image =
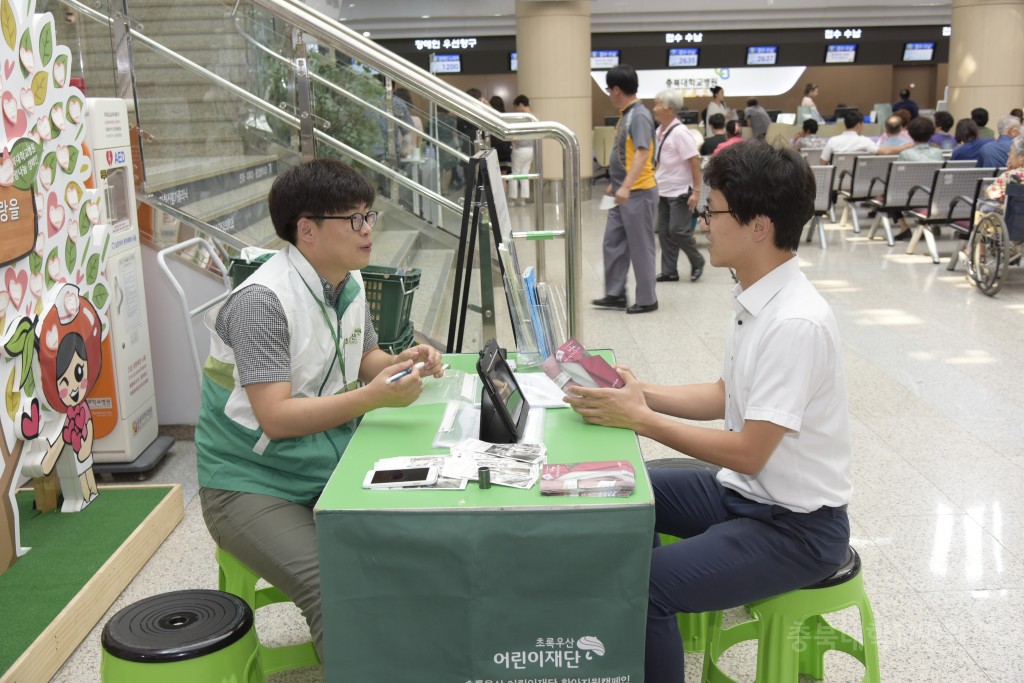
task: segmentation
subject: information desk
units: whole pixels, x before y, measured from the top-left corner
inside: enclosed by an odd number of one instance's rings
[[[429,447],[442,418],[442,404],[376,411],[364,418],[315,508],[321,570],[326,680],[333,681],[440,683],[588,680],[642,681],[650,557],[654,523],[653,494],[633,431],[589,425],[570,409],[548,409],[544,422],[549,462],[564,463],[588,460],[630,460],[636,471],[636,491],[628,498],[542,497],[536,484],[530,491],[497,486],[481,490],[474,481],[463,491],[362,490],[362,479],[378,458],[444,452]],[[474,373],[476,354],[446,355],[454,368]]]

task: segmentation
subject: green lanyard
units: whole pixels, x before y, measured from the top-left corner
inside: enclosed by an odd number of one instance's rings
[[[331,320],[323,303],[316,295],[305,280],[300,273],[300,278],[307,289],[318,305],[324,320],[328,327],[336,349],[336,359],[342,375],[343,387],[347,387],[347,379],[346,375],[344,355],[341,348],[338,332],[335,325]],[[333,369],[334,364],[332,363],[325,378],[318,391],[318,395],[322,395],[323,389],[327,382]],[[339,314],[339,325],[340,323],[341,314]]]

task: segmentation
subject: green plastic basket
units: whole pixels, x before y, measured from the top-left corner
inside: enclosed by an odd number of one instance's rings
[[[419,286],[421,275],[420,269],[416,268],[399,269],[381,266],[367,266],[360,271],[363,279],[367,302],[370,307],[372,321],[380,339],[397,341],[387,343],[397,343],[403,340],[408,332],[411,338],[411,328],[409,322],[414,292]]]
[[[271,254],[266,254],[251,261],[240,257],[232,257],[229,262],[228,273],[232,280],[233,287],[237,287],[251,275],[265,262],[273,255]]]
[[[395,341],[379,341],[378,344],[381,349],[392,355],[397,355],[409,348],[413,345],[414,335],[413,325],[410,321],[400,336]]]

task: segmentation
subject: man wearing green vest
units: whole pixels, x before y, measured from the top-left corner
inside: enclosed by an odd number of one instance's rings
[[[379,349],[359,270],[369,264],[377,212],[372,210],[374,187],[349,166],[337,160],[319,159],[294,167],[276,178],[267,200],[276,233],[288,243],[206,317],[211,333],[211,352],[204,368],[201,409],[195,437],[202,511],[216,543],[286,594],[301,609],[322,659],[319,569],[313,507],[346,448],[360,417],[377,407],[409,405],[421,394],[423,376],[443,374],[441,354],[428,345],[415,346],[395,357]],[[388,384],[388,378],[411,367],[411,374]]]

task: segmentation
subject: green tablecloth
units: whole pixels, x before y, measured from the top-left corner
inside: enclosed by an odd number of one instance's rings
[[[544,427],[549,463],[620,459],[632,461],[637,473],[637,490],[628,498],[541,497],[537,486],[528,491],[496,486],[482,491],[474,482],[464,491],[398,491],[361,489],[362,479],[378,458],[445,452],[429,448],[444,413],[441,404],[373,412],[364,419],[316,507],[325,636],[325,668],[328,681],[371,683],[437,683],[616,680],[642,682],[647,589],[654,520],[653,497],[635,436],[632,431],[588,425],[569,409],[548,409]],[[476,355],[446,356],[456,369],[473,372]]]

